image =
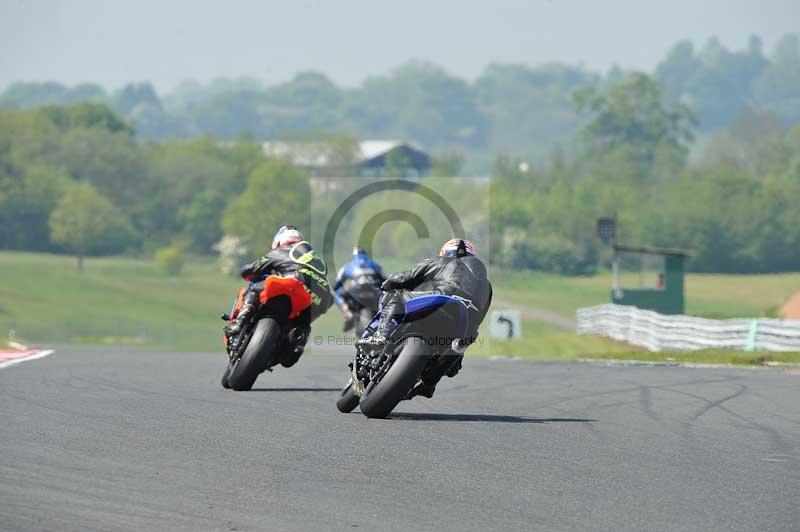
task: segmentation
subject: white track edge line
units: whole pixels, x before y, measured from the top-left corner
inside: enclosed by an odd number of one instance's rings
[[[51,349],[49,350],[43,350],[31,355],[10,360],[2,362],[0,362],[0,369],[24,362],[37,359],[43,358],[52,354],[56,351]]]

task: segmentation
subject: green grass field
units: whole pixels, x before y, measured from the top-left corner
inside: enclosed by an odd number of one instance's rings
[[[225,311],[237,284],[235,280],[216,275],[211,264],[190,267],[180,279],[166,277],[150,262],[121,258],[87,259],[84,272],[77,272],[73,258],[53,255],[20,253],[0,253],[0,276],[4,281],[0,287],[0,323],[6,330],[14,329],[18,338],[30,341],[63,342],[111,342],[174,345],[176,349],[205,347],[210,349],[219,344],[218,323],[212,320],[215,314]]]
[[[488,333],[483,326],[477,343],[470,349],[469,354],[477,356],[514,356],[526,358],[556,360],[565,360],[583,357],[588,358],[614,353],[628,353],[635,352],[636,348],[629,345],[603,338],[585,335],[580,335],[537,320],[523,319],[523,328],[524,333],[521,339],[510,341],[501,341],[488,338]]]
[[[30,341],[54,342],[143,344],[178,350],[216,351],[221,349],[221,331],[224,324],[218,317],[228,311],[241,281],[221,274],[212,260],[194,261],[186,267],[180,277],[170,277],[161,272],[153,262],[119,257],[86,259],[83,272],[76,271],[74,258],[56,255],[0,252],[0,325],[4,332],[13,329],[19,339]],[[333,311],[316,323],[315,333],[332,334],[341,327]]]
[[[221,351],[221,313],[228,311],[240,280],[220,274],[211,259],[193,260],[180,277],[168,277],[151,261],[120,257],[86,259],[84,272],[76,271],[73,257],[43,254],[0,252],[0,324],[3,338],[11,328],[22,341],[55,343],[113,343],[138,344],[170,350]],[[710,316],[761,316],[769,313],[795,290],[800,289],[800,274],[755,276],[689,276],[687,291],[690,312]],[[607,339],[578,335],[535,320],[525,319],[523,339],[507,342],[490,340],[486,332],[482,331],[481,342],[468,351],[473,356],[503,355],[542,359],[606,358],[629,359],[653,359],[655,355]],[[491,273],[498,299],[573,317],[576,308],[607,302],[610,279],[606,274],[593,278],[569,278],[535,272],[514,273],[495,270]],[[340,337],[342,317],[335,307],[314,324],[313,335]],[[732,356],[735,360],[758,361],[759,354],[725,352],[702,357]],[[697,354],[683,354],[694,360],[698,360]]]
[[[781,304],[792,294],[800,289],[800,272],[785,274],[751,275],[688,274],[686,278],[686,312],[691,315],[714,318],[751,317],[773,316]],[[494,270],[496,297],[501,300],[546,310],[572,318],[578,308],[610,302],[611,277],[608,273],[590,277],[567,277],[533,271],[517,272]]]

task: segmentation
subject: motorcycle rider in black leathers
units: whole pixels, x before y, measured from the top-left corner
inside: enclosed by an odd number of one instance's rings
[[[359,341],[359,345],[380,347],[386,344],[391,327],[391,321],[404,313],[406,302],[417,297],[432,294],[438,294],[461,297],[470,302],[467,338],[474,341],[478,334],[478,329],[490,306],[492,298],[492,287],[487,277],[486,265],[476,256],[475,246],[465,239],[451,239],[442,246],[438,257],[425,260],[410,270],[390,275],[381,287],[384,292],[381,302],[381,318],[378,326],[372,336]],[[463,353],[454,363],[443,368],[444,371],[423,376],[423,385],[415,389],[411,394],[431,397],[437,383],[445,373],[452,377],[458,372]]]
[[[300,313],[292,322],[293,327],[288,334],[294,352],[285,355],[281,363],[288,367],[295,363],[302,353],[309,336],[311,322],[326,312],[333,302],[324,261],[316,255],[310,243],[306,242],[297,228],[293,226],[282,226],[273,239],[271,251],[261,258],[242,267],[240,273],[245,280],[252,281],[267,275],[275,275],[285,278],[293,278],[301,282],[311,297],[311,304]],[[225,328],[225,333],[230,336],[237,334],[245,321],[259,306],[259,295],[264,288],[264,280],[254,283],[243,297],[242,306],[235,320]]]

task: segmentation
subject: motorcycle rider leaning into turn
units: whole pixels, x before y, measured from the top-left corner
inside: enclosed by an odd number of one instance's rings
[[[345,318],[343,332],[354,327],[356,316],[347,303],[347,294],[351,284],[361,277],[367,277],[377,288],[386,280],[381,267],[361,246],[355,246],[351,259],[340,268],[333,286],[333,296],[335,302],[342,312]]]
[[[251,314],[257,310],[258,306],[270,297],[267,279],[259,279],[268,276],[274,275],[295,280],[300,288],[309,294],[300,299],[306,301],[304,308],[293,308],[292,311],[298,314],[293,323],[294,327],[289,333],[290,345],[294,346],[292,353],[285,354],[281,364],[288,367],[295,363],[302,354],[310,333],[311,322],[326,312],[332,304],[333,299],[326,276],[327,271],[324,261],[315,254],[314,250],[295,226],[283,226],[278,230],[273,239],[271,249],[265,256],[242,267],[240,273],[242,278],[253,283],[243,297],[241,308],[233,321],[225,327],[225,334],[230,337],[238,334],[242,325]]]
[[[405,303],[414,298],[426,295],[437,294],[460,297],[471,303],[468,313],[469,317],[467,336],[474,341],[478,334],[478,329],[490,306],[492,298],[492,287],[487,277],[486,265],[477,257],[475,246],[469,241],[462,239],[451,239],[441,247],[438,257],[427,259],[410,270],[390,275],[381,287],[384,292],[381,302],[381,316],[378,326],[372,336],[359,340],[359,344],[365,347],[381,347],[386,344],[392,327],[391,322],[404,314]],[[414,395],[432,397],[436,385],[445,373],[440,372],[425,376],[421,387],[415,388]],[[464,354],[460,354],[456,362],[444,368],[448,376],[453,377],[459,371]]]

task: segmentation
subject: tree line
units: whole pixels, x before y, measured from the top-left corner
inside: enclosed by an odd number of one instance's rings
[[[594,224],[597,216],[616,216],[622,242],[686,248],[693,252],[690,269],[707,272],[759,272],[798,271],[800,262],[800,126],[788,127],[777,114],[760,108],[743,107],[728,126],[709,136],[699,150],[694,139],[700,119],[686,102],[675,101],[656,77],[631,72],[609,86],[588,86],[570,93],[571,106],[583,124],[573,138],[574,152],[554,152],[537,166],[511,154],[496,157],[490,183],[450,180],[433,183],[445,197],[459,199],[458,211],[480,234],[481,248],[492,263],[515,268],[530,268],[569,274],[590,274],[606,262],[608,251],[596,238]],[[117,253],[149,254],[166,247],[209,255],[224,235],[238,236],[253,256],[267,248],[274,228],[288,222],[311,228],[319,238],[331,213],[344,198],[345,191],[314,190],[308,175],[285,160],[264,157],[260,144],[247,137],[229,141],[210,136],[159,141],[138,138],[132,125],[103,103],[81,103],[68,106],[44,106],[26,110],[0,108],[0,249],[70,252],[78,256]],[[392,238],[378,243],[378,255],[425,255],[415,232],[403,223],[390,228]],[[356,208],[351,226],[343,228],[350,246],[358,236],[357,228],[383,209],[396,208],[398,199],[377,197]],[[317,137],[344,159],[354,140],[340,134]],[[421,199],[411,212],[420,212],[431,207]],[[433,165],[444,173],[455,164]],[[436,229],[447,231],[446,219]]]
[[[529,167],[512,158],[500,157],[496,163],[491,186],[494,257],[508,266],[540,269],[570,274],[589,274],[608,261],[609,250],[595,237],[596,218],[610,216],[617,218],[619,242],[688,249],[692,254],[688,268],[701,272],[757,273],[800,270],[800,125],[787,128],[774,112],[744,107],[728,127],[713,134],[694,155],[690,151],[698,118],[688,105],[670,100],[663,85],[643,74],[631,74],[607,90],[588,88],[573,93],[575,107],[587,120],[575,139],[580,148],[575,157],[566,158],[556,153],[541,167]]]
[[[341,88],[319,72],[305,72],[284,83],[268,86],[254,79],[219,79],[209,83],[186,82],[168,94],[159,95],[149,83],[133,83],[111,92],[93,83],[69,87],[56,83],[14,83],[0,95],[0,106],[28,108],[44,105],[66,105],[84,101],[105,103],[134,126],[139,139],[195,138],[205,134],[232,141],[244,134],[260,139],[278,139],[290,134],[338,131],[359,138],[409,138],[436,152],[459,152],[467,156],[464,171],[473,175],[489,174],[496,154],[503,153],[534,163],[546,160],[553,151],[577,152],[576,133],[585,123],[585,117],[576,111],[570,96],[576,90],[588,87],[603,89],[621,81],[627,73],[617,66],[602,74],[585,68],[553,63],[535,67],[517,64],[492,64],[471,84],[430,63],[411,62],[386,75],[369,78],[356,88]],[[760,38],[753,36],[744,50],[729,50],[714,37],[697,49],[690,41],[677,42],[651,74],[663,87],[665,99],[686,104],[698,119],[697,130],[702,136],[728,126],[746,106],[771,112],[786,126],[800,122],[800,48],[797,35],[786,35],[768,52],[764,51]]]
[[[212,245],[221,238],[225,225],[238,232],[239,219],[232,208],[229,215],[226,207],[244,192],[249,182],[265,172],[283,173],[283,168],[274,169],[274,165],[287,164],[264,160],[258,143],[244,140],[226,145],[209,136],[158,143],[136,141],[132,127],[104,104],[81,103],[66,107],[46,106],[30,110],[0,109],[0,248],[45,251],[72,251],[79,255],[130,252],[149,252],[177,241],[182,248],[199,253],[210,253]],[[290,180],[283,188],[288,196],[294,188]]]

